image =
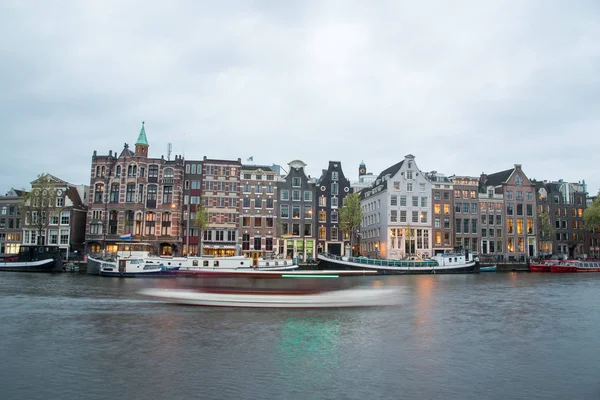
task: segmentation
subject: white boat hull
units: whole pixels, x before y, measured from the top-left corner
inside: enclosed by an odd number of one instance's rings
[[[327,308],[388,306],[400,304],[400,295],[397,289],[381,289],[359,288],[357,289],[338,290],[314,294],[255,294],[233,293],[221,293],[197,291],[170,289],[143,289],[139,294],[159,299],[169,303],[189,305],[220,307],[278,308]]]

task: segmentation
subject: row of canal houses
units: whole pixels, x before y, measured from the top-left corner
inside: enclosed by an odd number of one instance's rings
[[[584,256],[600,258],[599,232],[590,233],[583,229],[583,211],[589,201],[584,183],[533,181],[527,177],[519,163],[504,171],[477,176],[446,176],[436,171],[424,172],[419,169],[414,156],[410,155],[376,175],[367,172],[365,163],[358,165],[358,180],[351,182],[344,173],[340,162],[330,161],[318,179],[305,174],[306,164],[299,160],[289,161],[286,172],[278,165],[243,164],[240,160],[165,158],[151,158],[144,123],[132,151],[126,143],[121,151],[101,155],[94,151],[91,164],[89,186],[73,185],[53,177],[69,199],[70,209],[61,208],[62,215],[87,214],[85,218],[60,218],[57,228],[49,227],[43,242],[62,246],[66,252],[92,253],[116,251],[123,235],[131,233],[131,241],[148,243],[157,255],[183,254],[225,256],[244,254],[253,258],[276,255],[307,260],[314,259],[319,252],[343,254],[350,241],[349,233],[356,237],[354,252],[373,257],[399,259],[408,257],[427,258],[437,253],[467,248],[484,256],[506,261],[558,254],[574,257]],[[17,215],[20,191],[13,191],[0,199],[0,252],[12,252],[19,243],[35,243],[31,227]],[[354,233],[342,232],[338,214],[347,194],[359,192],[364,215],[361,228]],[[548,213],[554,231],[551,238],[540,238],[538,213]],[[208,228],[200,233],[194,222],[201,201],[209,216]],[[61,228],[60,222],[70,223]]]

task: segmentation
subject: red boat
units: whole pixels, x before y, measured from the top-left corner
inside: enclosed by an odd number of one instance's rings
[[[530,262],[529,267],[529,271],[532,272],[551,272],[551,266],[556,265],[558,265],[560,261],[556,260],[542,260],[538,261]]]
[[[556,265],[552,265],[550,269],[552,273],[562,273],[585,272],[600,272],[600,260],[566,260],[560,262]]]

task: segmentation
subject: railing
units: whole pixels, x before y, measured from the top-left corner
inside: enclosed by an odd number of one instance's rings
[[[349,257],[347,258],[327,253],[323,253],[322,256],[335,260],[354,263],[367,265],[372,266],[395,267],[434,267],[439,266],[437,262],[432,260],[422,261],[387,260],[373,259],[358,257]]]

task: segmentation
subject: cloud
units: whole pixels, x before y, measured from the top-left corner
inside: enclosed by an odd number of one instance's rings
[[[317,176],[330,160],[341,161],[347,175],[353,178],[362,159],[375,174],[412,152],[421,169],[464,175],[497,172],[520,162],[528,176],[542,179],[588,180],[590,192],[600,189],[594,154],[598,146],[600,84],[597,72],[600,66],[600,28],[596,22],[600,5],[592,1],[560,1],[464,1],[449,3],[441,1],[411,2],[292,1],[288,2],[182,2],[123,1],[42,3],[14,1],[0,4],[0,73],[3,144],[0,148],[3,172],[0,178],[0,190],[24,186],[42,170],[75,183],[88,183],[92,151],[108,153],[136,140],[141,121],[145,121],[152,156],[166,155],[167,143],[189,159],[215,158],[238,159],[253,155],[256,163],[284,165],[295,158],[305,160],[309,174]]]

